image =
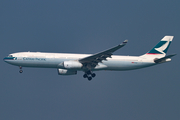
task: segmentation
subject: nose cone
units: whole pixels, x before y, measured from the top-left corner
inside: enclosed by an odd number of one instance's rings
[[[3,59],[5,62],[9,62],[13,60],[14,60],[15,57],[6,57]]]
[[[2,59],[4,60],[2,61],[5,61],[5,63],[8,59],[8,57],[6,57]]]

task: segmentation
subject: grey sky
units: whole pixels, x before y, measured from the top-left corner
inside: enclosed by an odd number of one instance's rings
[[[171,35],[175,36],[173,41],[169,49],[168,54],[175,53],[179,54],[179,45],[180,17],[179,13],[180,9],[178,0],[149,1],[135,0],[115,0],[111,1],[107,0],[50,0],[52,1],[44,0],[41,1],[37,0],[2,0],[0,3],[0,53],[1,60],[10,53],[24,51],[60,52],[71,53],[95,53],[104,50],[120,43],[126,39],[130,40],[127,45],[114,53],[120,55],[141,55],[148,51],[166,35]],[[106,71],[96,72],[97,77],[90,82],[82,77],[83,73],[79,71],[77,76],[59,76],[56,69],[46,69],[24,68],[23,74],[19,74],[19,68],[5,63],[3,59],[0,63],[1,68],[0,83],[0,119],[5,120],[37,120],[41,119],[46,120],[52,119],[69,120],[97,120],[101,119],[106,120],[117,120],[121,119],[126,120],[180,120],[180,98],[179,94],[180,90],[180,85],[179,64],[180,58],[178,54],[177,56],[173,57],[171,62],[143,69],[138,70],[118,72]]]

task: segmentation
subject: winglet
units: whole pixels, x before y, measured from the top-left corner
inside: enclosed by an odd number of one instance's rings
[[[124,43],[124,45],[129,41],[127,40],[126,40],[122,43],[120,44],[123,45]]]

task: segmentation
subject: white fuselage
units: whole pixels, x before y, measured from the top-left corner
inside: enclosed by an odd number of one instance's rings
[[[23,67],[28,67],[47,68],[62,68],[62,66],[60,64],[65,61],[75,60],[77,61],[82,58],[84,58],[91,55],[92,54],[75,54],[57,53],[51,53],[33,52],[18,52],[20,53],[15,53],[11,54],[13,59],[4,59],[4,61],[10,64]],[[149,58],[141,56],[122,56],[112,55],[111,58],[107,58],[107,61],[103,60],[102,63],[98,63],[98,64],[94,69],[93,67],[92,71],[101,70],[118,70],[116,71],[130,70],[142,68],[154,65],[156,65],[156,64],[152,58],[150,56]],[[83,70],[83,68],[79,69],[76,70],[84,71]]]
[[[127,44],[128,40],[123,41],[122,43],[109,49],[93,54],[81,54],[53,53],[31,52],[20,52],[11,54],[7,57],[4,58],[4,61],[10,64],[14,65],[19,66],[20,69],[19,72],[22,73],[22,67],[28,67],[47,68],[56,68],[58,72],[58,75],[73,75],[77,74],[77,71],[83,71],[84,73],[83,77],[89,79],[87,80],[91,80],[97,75],[92,71],[105,70],[109,70],[120,71],[138,69],[155,65],[166,62],[171,61],[171,57],[175,56],[177,54],[174,54],[166,56],[167,51],[173,38],[173,36],[165,36],[156,46],[145,54],[140,56],[123,56],[113,55],[114,52]]]

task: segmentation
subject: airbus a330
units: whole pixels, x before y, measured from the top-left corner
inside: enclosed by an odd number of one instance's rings
[[[146,54],[139,56],[125,56],[113,55],[114,52],[119,49],[126,45],[128,41],[126,40],[120,44],[116,46],[101,52],[94,54],[80,54],[58,53],[54,53],[32,52],[22,52],[14,53],[10,54],[6,57],[3,60],[8,63],[17,66],[19,66],[20,70],[19,72],[22,73],[22,67],[26,67],[45,68],[56,68],[58,72],[59,75],[73,75],[77,74],[77,71],[83,71],[84,73],[83,77],[89,79],[87,80],[91,80],[97,75],[93,72],[96,71],[103,70],[120,71],[131,70],[143,68],[171,61],[171,57],[175,56],[176,54],[169,55],[165,56],[171,43],[173,39],[173,36],[165,36],[157,45],[148,52]]]

